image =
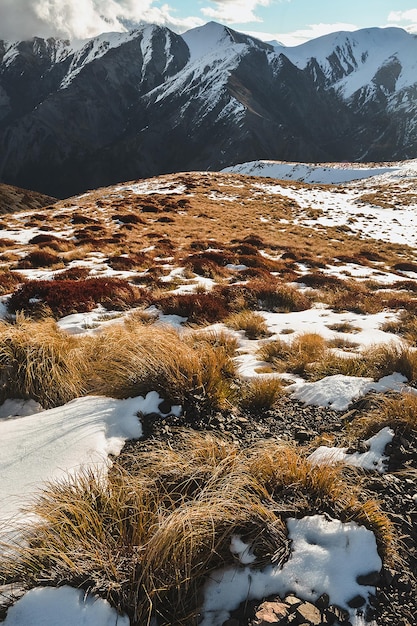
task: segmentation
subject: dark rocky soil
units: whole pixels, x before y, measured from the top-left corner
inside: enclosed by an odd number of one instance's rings
[[[378,579],[371,583],[376,585],[376,593],[366,617],[375,626],[414,626],[417,616],[417,432],[410,435],[396,435],[389,449],[390,461],[386,473],[382,475],[371,472],[365,474],[363,484],[365,497],[379,500],[381,507],[395,525],[398,541],[394,562],[382,571]],[[372,395],[354,405],[344,414],[329,409],[307,406],[284,397],[273,409],[257,414],[233,413],[220,413],[209,416],[202,414],[198,417],[146,415],[143,419],[145,438],[139,442],[128,442],[120,458],[123,462],[124,454],[151,445],[154,440],[174,441],[181,436],[181,428],[191,428],[221,433],[245,446],[264,438],[276,437],[308,444],[324,433],[333,434],[336,442],[342,438],[343,425],[373,405],[374,399]],[[266,598],[276,609],[276,613],[268,603],[259,602],[244,603],[223,626],[253,626],[297,624],[305,626],[332,624],[349,625],[347,613],[328,605],[328,599],[322,598],[314,606],[291,597],[290,599]],[[365,442],[358,442],[359,449]]]

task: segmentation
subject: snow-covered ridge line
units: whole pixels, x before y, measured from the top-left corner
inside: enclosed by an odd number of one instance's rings
[[[239,174],[274,178],[282,180],[291,180],[313,184],[339,184],[372,177],[384,174],[396,173],[405,168],[407,163],[412,164],[417,170],[417,160],[403,163],[372,165],[364,164],[364,165],[349,163],[331,163],[321,164],[301,163],[267,160],[258,160],[234,165],[224,168],[222,172],[239,173]]]

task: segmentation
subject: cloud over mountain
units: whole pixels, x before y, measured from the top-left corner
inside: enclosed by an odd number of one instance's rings
[[[203,22],[198,18],[191,17],[183,19],[177,18],[171,7],[167,4],[157,7],[154,0],[2,0],[0,27],[0,38],[9,39],[25,39],[34,36],[72,38],[83,39],[97,35],[102,32],[119,31],[124,31],[134,24],[141,22],[150,22],[160,24],[178,30],[184,30],[198,25]]]

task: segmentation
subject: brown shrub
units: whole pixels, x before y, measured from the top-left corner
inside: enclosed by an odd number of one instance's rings
[[[42,250],[36,250],[29,253],[18,262],[17,267],[20,269],[38,268],[47,267],[51,267],[63,264],[63,259],[57,255],[53,253]]]
[[[341,288],[345,290],[345,281],[337,277],[322,273],[318,272],[313,273],[305,274],[297,278],[295,282],[304,284],[308,287],[318,289],[328,289],[333,290]]]
[[[72,266],[58,273],[54,273],[53,280],[79,280],[86,279],[90,272],[90,268],[83,266]]]
[[[7,269],[2,269],[0,272],[0,295],[8,294],[14,290],[17,285],[26,281],[26,278],[22,275],[16,272],[12,272]]]
[[[258,281],[254,280],[247,283],[246,288],[255,298],[257,302],[255,306],[259,306],[263,309],[276,312],[286,312],[306,310],[311,307],[311,300],[308,296],[289,285],[275,281]]]
[[[161,297],[153,302],[162,310],[164,314],[174,314],[182,317],[186,317],[189,323],[211,323],[219,321],[225,318],[229,312],[225,304],[215,293],[204,293],[200,294],[174,294]]]
[[[29,240],[29,244],[50,244],[50,243],[55,241],[59,241],[59,240],[56,236],[45,234],[41,234],[35,236]]]
[[[401,262],[393,265],[393,269],[398,271],[405,272],[413,272],[417,273],[417,265],[416,263],[408,262]]]
[[[123,224],[144,224],[146,223],[144,219],[139,216],[139,215],[131,213],[119,213],[111,216],[111,219],[115,221],[121,222]]]
[[[140,291],[133,287],[125,280],[113,278],[91,278],[83,280],[74,280],[66,279],[54,281],[29,281],[20,287],[11,297],[8,304],[8,308],[10,312],[23,311],[34,314],[46,305],[55,317],[59,318],[74,313],[92,311],[99,303],[108,309],[126,309],[140,302],[143,297]]]

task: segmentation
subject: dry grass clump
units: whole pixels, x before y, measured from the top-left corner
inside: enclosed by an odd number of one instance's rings
[[[204,257],[199,257],[197,256],[193,258],[189,257],[186,261],[185,267],[187,271],[192,272],[200,276],[217,280],[229,276],[231,272],[224,266]]]
[[[26,281],[26,278],[21,274],[17,272],[12,272],[8,269],[0,269],[0,295],[11,293],[15,289],[17,285]]]
[[[402,434],[406,434],[412,431],[417,431],[417,396],[413,393],[405,391],[403,392],[381,396],[377,401],[375,408],[370,411],[363,417],[357,419],[352,422],[349,429],[354,435],[365,438],[369,437],[375,434],[385,427],[390,427],[397,433]]]
[[[237,284],[215,287],[212,292],[225,301],[227,307],[232,311],[238,311],[242,309],[265,310],[276,312],[286,312],[306,310],[311,306],[312,301],[309,296],[301,292],[295,288],[270,276],[268,279],[255,279],[243,284]]]
[[[284,388],[283,381],[274,377],[256,377],[243,385],[240,391],[239,405],[242,410],[252,413],[270,409],[283,394]]]
[[[315,362],[308,372],[310,379],[317,380],[325,376],[337,374],[370,377],[376,380],[394,373],[398,372],[404,375],[410,382],[415,380],[417,375],[417,354],[405,345],[391,343],[381,345],[371,346],[365,349],[360,353],[352,357],[345,357],[336,355],[329,351],[325,354],[323,359]]]
[[[110,327],[94,338],[92,367],[91,392],[118,398],[141,396],[154,390],[159,392],[161,396],[175,404],[181,404],[184,412],[191,415],[197,415],[201,412],[222,408],[227,404],[234,375],[234,366],[228,349],[221,345],[213,345],[210,341],[182,338],[174,329],[136,324],[131,322],[124,326]]]
[[[249,282],[246,286],[247,290],[253,294],[256,300],[256,306],[266,310],[276,312],[284,312],[301,311],[310,308],[312,300],[305,294],[288,284],[271,281],[253,281]]]
[[[304,333],[295,337],[292,341],[288,342],[278,339],[265,343],[260,349],[258,355],[265,361],[271,363],[276,370],[281,372],[286,371],[303,375],[307,374],[313,363],[321,361],[325,356],[327,351],[326,342],[322,336],[317,333]]]
[[[215,331],[216,330],[199,330],[184,337],[187,344],[192,346],[200,344],[202,342],[206,343],[216,348],[220,347],[225,351],[227,355],[231,357],[235,356],[236,351],[239,345],[237,340],[228,333]]]
[[[54,252],[49,252],[43,249],[39,249],[29,253],[24,257],[17,263],[17,267],[20,269],[51,267],[55,268],[64,266],[63,259]]]
[[[360,502],[359,489],[345,478],[340,467],[311,465],[296,449],[273,441],[264,441],[246,450],[227,440],[212,435],[183,431],[174,447],[161,443],[141,448],[133,455],[114,465],[108,477],[85,472],[64,482],[50,485],[37,499],[33,508],[39,519],[24,530],[22,548],[2,559],[3,580],[19,580],[28,587],[43,584],[59,585],[63,582],[103,595],[115,606],[129,615],[132,626],[148,624],[153,616],[165,624],[185,626],[197,619],[204,585],[215,569],[237,563],[230,550],[231,535],[236,534],[251,544],[256,560],[252,567],[261,567],[268,563],[283,564],[290,552],[284,521],[286,516],[327,513],[345,521],[353,520],[370,528],[376,535],[380,552],[384,557],[391,551],[392,525],[374,501]]]
[[[412,272],[417,273],[417,263],[409,262],[399,262],[395,264],[394,263],[393,268],[394,270],[402,272]]]
[[[261,314],[250,310],[244,310],[231,314],[225,321],[226,325],[235,330],[243,330],[249,339],[257,339],[265,337],[270,334],[265,320]]]
[[[386,322],[381,328],[383,331],[402,336],[411,346],[416,347],[417,345],[417,319],[415,314],[408,311],[401,311],[397,320]]]
[[[360,332],[361,330],[362,329],[347,321],[343,321],[345,322],[340,322],[332,324],[327,324],[327,328],[328,328],[337,332],[344,333],[353,333]]]
[[[344,286],[339,288],[334,291],[328,291],[322,292],[322,301],[329,305],[334,311],[351,311],[360,314],[374,314],[384,309],[388,304],[384,302],[380,294],[369,289],[362,283],[350,280],[345,282]]]
[[[16,324],[12,325],[4,323],[0,323],[0,403],[9,398],[36,399],[45,409],[61,405],[83,394],[88,370],[88,360],[82,343],[76,338],[60,332],[54,321],[50,319],[34,322],[18,315]]]
[[[53,280],[84,280],[89,276],[90,272],[90,268],[85,266],[79,266],[75,265],[64,270],[54,274]]]
[[[281,339],[276,339],[262,345],[258,352],[259,357],[272,365],[275,371],[282,372],[286,371],[304,376],[310,380],[318,380],[324,377],[339,374],[354,376],[372,377],[376,380],[396,372],[403,374],[410,381],[415,381],[417,374],[417,353],[405,345],[393,343],[371,346],[354,355],[343,356],[334,352],[331,348],[335,347],[349,351],[355,348],[355,344],[338,340],[325,341],[318,333],[307,333],[296,336],[292,341],[288,342]]]
[[[345,281],[341,278],[320,272],[311,272],[313,273],[304,274],[296,279],[296,282],[306,285],[308,287],[318,289],[329,290],[334,291],[338,289],[344,289]]]

